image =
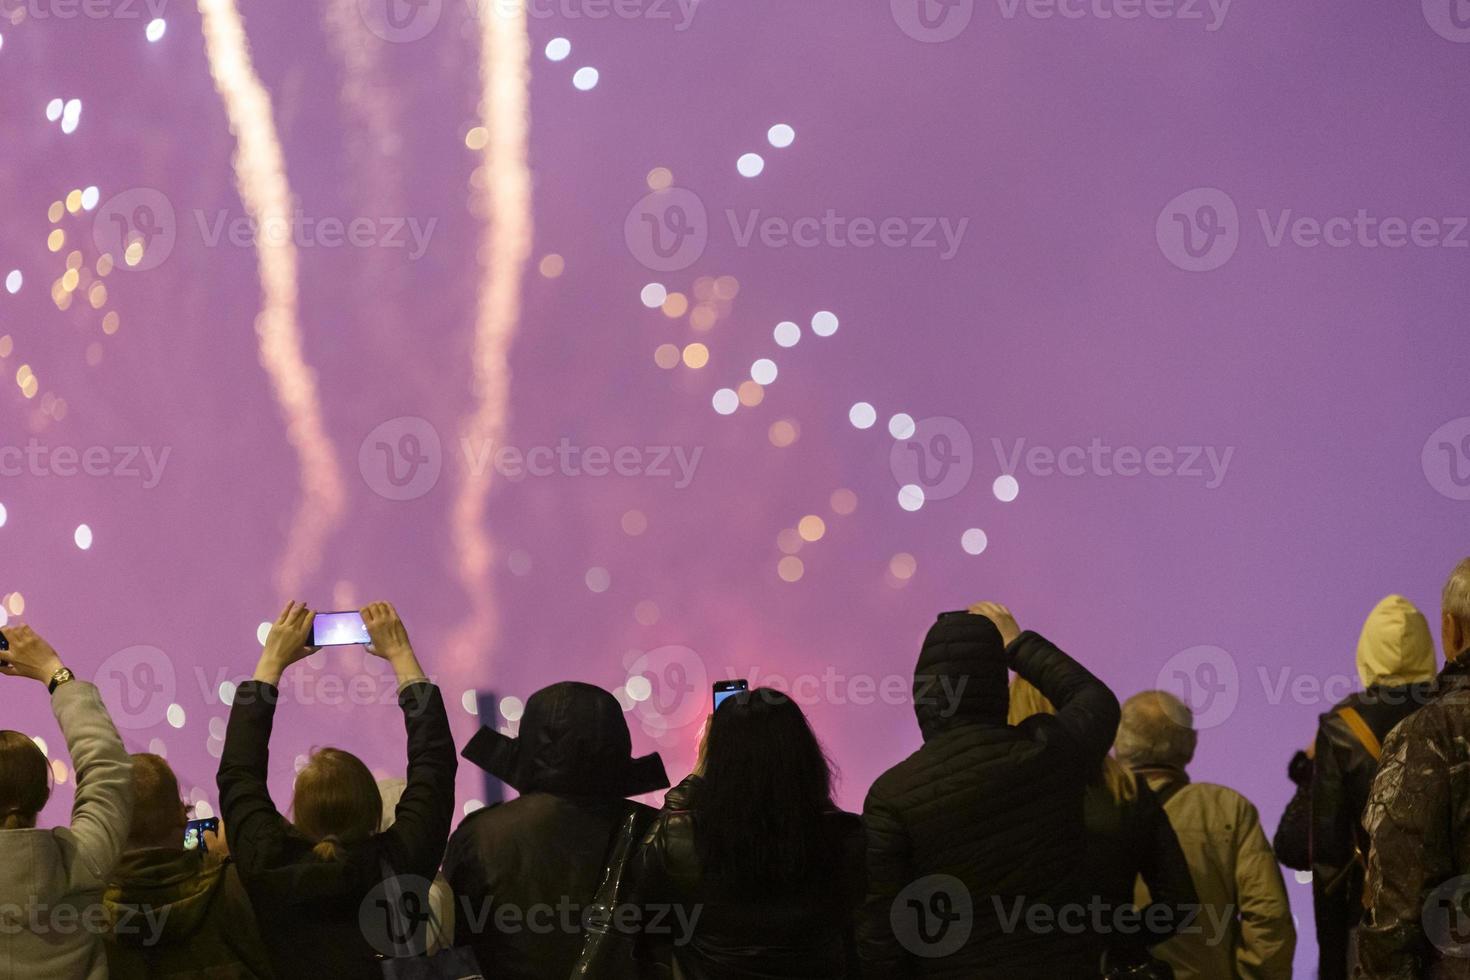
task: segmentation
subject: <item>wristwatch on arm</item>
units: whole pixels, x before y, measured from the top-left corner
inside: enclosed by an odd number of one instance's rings
[[[49,680],[48,687],[50,694],[54,695],[59,687],[75,679],[73,672],[66,667],[62,666],[55,671]]]

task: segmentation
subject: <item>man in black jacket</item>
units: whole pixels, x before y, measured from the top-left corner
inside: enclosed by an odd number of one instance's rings
[[[863,808],[868,830],[868,895],[859,936],[865,976],[963,978],[967,980],[1050,980],[1097,975],[1098,965],[1090,955],[1086,886],[1079,879],[1084,847],[1083,800],[1087,784],[1111,747],[1121,713],[1117,699],[1096,677],[1038,634],[1020,631],[1006,607],[982,602],[965,613],[944,613],[927,634],[914,679],[915,708],[925,742],[922,748],[878,779]],[[1056,715],[1036,715],[1015,727],[1007,726],[1009,668],[1033,684],[1058,709]]]
[[[631,739],[621,707],[610,693],[586,683],[563,682],[539,691],[527,700],[517,739],[482,727],[462,755],[522,794],[510,802],[484,808],[467,817],[450,838],[443,873],[455,896],[457,945],[473,947],[485,976],[503,980],[570,977],[584,945],[583,918],[602,883],[610,849],[627,815],[638,812],[650,823],[656,811],[625,799],[670,786],[658,754],[632,758]]]
[[[1470,977],[1470,914],[1466,911],[1470,888],[1470,655],[1470,558],[1453,571],[1443,593],[1442,634],[1447,665],[1439,675],[1435,696],[1394,729],[1387,739],[1364,819],[1372,840],[1366,883],[1368,913],[1359,931],[1358,976],[1364,980],[1443,980]]]

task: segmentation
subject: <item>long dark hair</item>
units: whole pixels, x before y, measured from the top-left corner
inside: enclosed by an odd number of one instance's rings
[[[824,829],[823,815],[832,809],[833,767],[800,708],[787,695],[772,689],[763,688],[731,696],[715,711],[708,736],[704,778],[691,799],[698,851],[704,872],[737,892],[789,894],[808,890],[834,880],[832,872],[839,858],[838,845]]]

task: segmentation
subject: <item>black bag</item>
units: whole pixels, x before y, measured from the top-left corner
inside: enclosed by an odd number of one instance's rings
[[[394,957],[384,957],[380,960],[384,980],[485,980],[472,949],[468,947],[451,947],[431,956],[417,951],[426,948],[427,924],[433,920],[433,911],[429,904],[428,883],[423,883],[423,893],[419,895],[419,888],[405,895],[402,883],[385,860],[381,865],[384,876],[384,899],[376,904],[386,917],[386,936],[394,952]]]
[[[1278,861],[1286,867],[1301,871],[1311,871],[1311,786],[1314,763],[1305,751],[1299,751],[1291,761],[1288,772],[1297,789],[1287,806],[1272,841],[1273,850]]]
[[[649,808],[631,803],[610,846],[604,877],[593,902],[584,917],[586,934],[581,955],[571,974],[572,980],[632,980],[642,975],[637,958],[638,933],[628,933],[616,928],[616,912],[629,898],[628,867],[655,815]]]

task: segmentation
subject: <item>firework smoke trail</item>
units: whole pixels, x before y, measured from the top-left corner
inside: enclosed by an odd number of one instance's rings
[[[303,497],[294,517],[276,581],[283,594],[298,594],[303,582],[317,567],[325,540],[343,513],[345,493],[334,450],[323,423],[314,374],[305,362],[297,320],[298,266],[296,247],[290,236],[260,235],[256,243],[262,288],[262,307],[255,321],[261,359],[286,422],[287,436],[300,462]],[[281,146],[274,125],[269,97],[252,66],[245,31],[234,0],[198,0],[210,69],[237,142],[234,160],[238,189],[245,209],[260,228],[291,228],[291,198]]]
[[[462,437],[477,447],[500,437],[507,419],[510,376],[507,354],[521,313],[521,288],[532,245],[531,184],[528,159],[530,45],[524,4],[482,4],[480,9],[482,103],[489,140],[482,153],[483,181],[478,181],[479,211],[487,220],[481,251],[482,269],[473,355],[476,410],[463,422]],[[454,665],[467,668],[492,648],[497,623],[490,572],[495,547],[486,526],[490,479],[467,474],[456,501],[453,518],[460,577],[471,604],[471,613],[450,644]]]

